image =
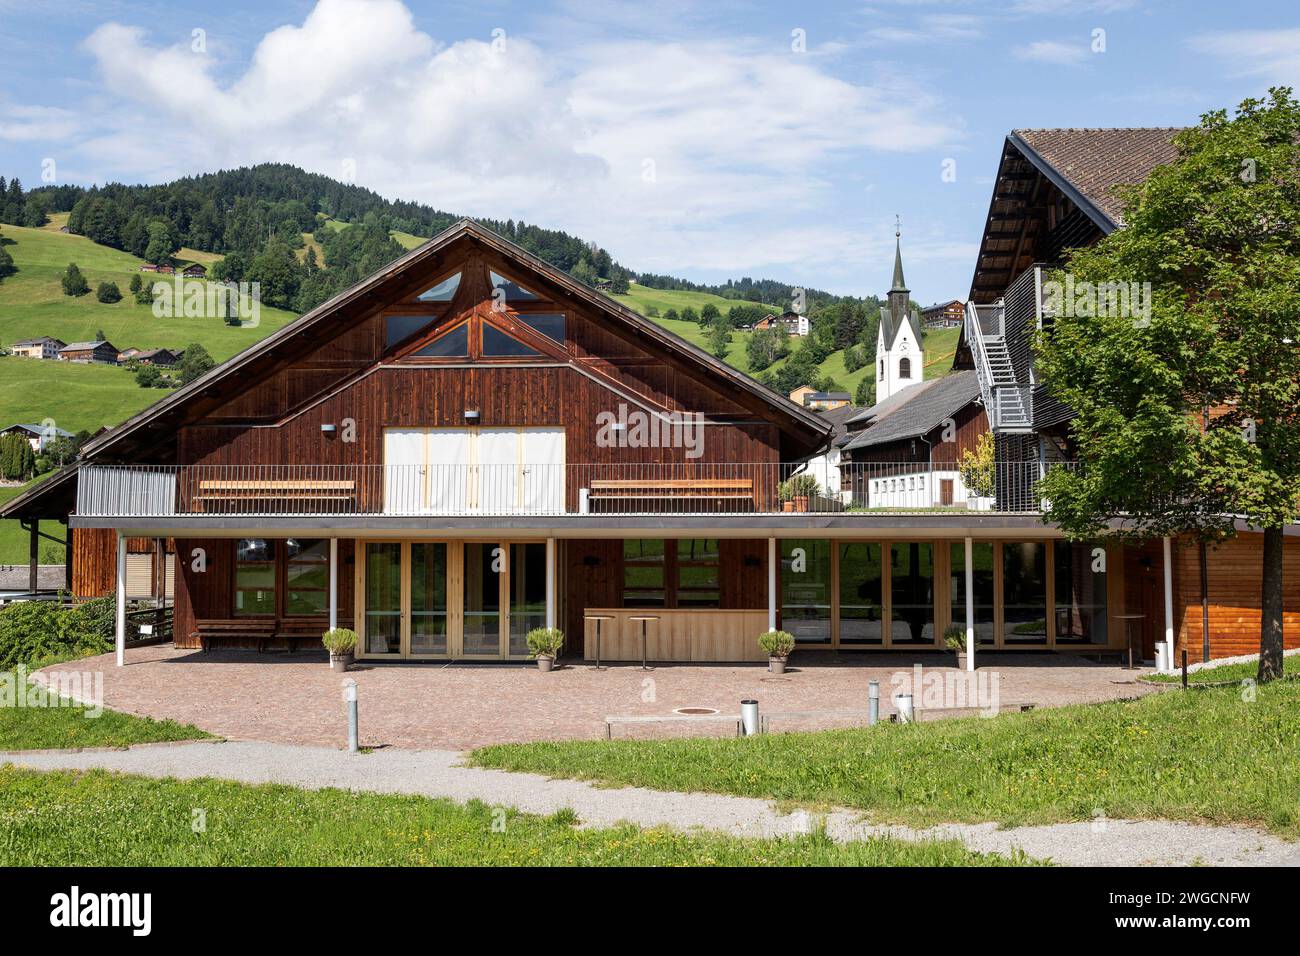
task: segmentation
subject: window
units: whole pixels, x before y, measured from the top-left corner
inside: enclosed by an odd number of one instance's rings
[[[1003,544],[1003,645],[1020,644],[1046,644],[1046,546],[1041,542],[1008,543]]]
[[[238,541],[236,550],[234,614],[239,615],[274,615],[276,611],[275,585],[276,581],[275,542],[264,539],[243,539]]]
[[[880,363],[880,368],[879,373],[882,378],[886,372],[886,367],[885,360],[881,358]]]
[[[498,289],[507,301],[526,301],[537,300],[538,296],[529,290],[495,272],[490,272],[490,279],[494,292]]]
[[[877,645],[882,644],[883,592],[882,545],[874,542],[840,543],[839,583],[840,613],[840,644]]]
[[[994,640],[994,572],[993,555],[994,547],[992,542],[972,542],[972,580],[974,596],[974,619],[977,643],[992,644]],[[966,582],[965,547],[964,542],[952,542],[951,547],[951,623],[964,628],[966,623]]]
[[[677,543],[675,606],[687,608],[718,608],[720,604],[720,578],[719,574],[720,546],[717,539],[680,539]]]
[[[417,301],[446,303],[452,300],[461,280],[461,273],[456,273],[416,297]]]
[[[511,543],[508,569],[509,577],[509,655],[516,657],[528,656],[527,637],[529,630],[546,626],[547,595],[546,590],[546,544],[538,543]]]
[[[666,564],[665,543],[663,539],[626,539],[624,545],[623,574],[623,607],[666,607]]]
[[[365,651],[369,654],[389,654],[396,655],[401,653],[401,611],[402,544],[395,542],[371,542],[366,544],[365,559]]]
[[[900,379],[911,379],[911,362],[909,358],[904,357],[900,359],[899,366],[899,375]]]
[[[284,612],[286,616],[327,614],[328,610],[329,560],[329,545],[326,539],[291,539],[284,541],[286,559]]]
[[[448,653],[447,547],[445,543],[412,542],[410,546],[411,572],[411,589],[410,655],[439,655]]]
[[[391,348],[411,337],[434,322],[437,317],[430,315],[390,315],[385,317],[386,348]]]
[[[827,644],[831,641],[830,626],[831,594],[831,553],[829,541],[813,539],[784,539],[781,543],[781,589],[782,627],[802,644]]]
[[[1054,544],[1054,592],[1055,636],[1057,643],[1070,643],[1104,645],[1108,644],[1106,575],[1104,569],[1105,554],[1094,555],[1097,544],[1058,542]]]
[[[482,327],[482,355],[490,357],[533,357],[541,355],[536,350],[491,325],[485,323]]]
[[[413,354],[420,357],[468,357],[468,323],[463,323]]]
[[[565,315],[561,313],[518,313],[515,317],[541,334],[561,344],[565,344]]]
[[[890,546],[891,645],[914,644],[932,645],[935,639],[933,606],[934,568],[933,564],[934,546],[928,542],[897,542]]]

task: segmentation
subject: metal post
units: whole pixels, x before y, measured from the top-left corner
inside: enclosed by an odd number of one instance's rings
[[[777,627],[777,542],[775,537],[769,537],[768,542],[768,627],[769,631],[775,631]]]
[[[966,635],[967,671],[972,673],[975,669],[975,626],[973,572],[973,541],[971,537],[965,537],[965,583],[966,605]]]
[[[1182,673],[1182,686],[1185,691],[1188,687],[1188,657],[1186,649],[1184,648],[1181,655]]]
[[[870,680],[868,687],[868,726],[874,726],[878,723],[879,715],[879,683],[875,680]]]
[[[121,668],[125,664],[126,605],[126,569],[127,539],[119,532],[117,538],[116,597],[115,637],[116,651],[116,665]]]
[[[344,699],[347,703],[348,709],[348,752],[354,754],[359,753],[358,706],[358,698],[356,680],[349,679],[344,682]]]
[[[894,701],[896,714],[898,723],[910,723],[914,721],[913,697],[911,694],[900,694],[895,695]]]
[[[741,700],[741,720],[744,736],[753,736],[759,734],[759,712],[758,701],[751,699]]]
[[[1165,636],[1169,666],[1172,670],[1173,656],[1173,650],[1175,645],[1173,609],[1171,540],[1167,535],[1163,540],[1163,557]]]
[[[329,629],[333,630],[338,627],[338,539],[331,537],[329,541]]]
[[[643,662],[642,670],[648,670],[647,646],[648,634],[648,620],[644,619],[641,622],[642,628]]]
[[[38,570],[39,566],[39,519],[32,519],[29,529],[29,590],[33,595],[37,592],[39,584]]]

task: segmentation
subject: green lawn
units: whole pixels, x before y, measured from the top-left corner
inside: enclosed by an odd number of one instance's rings
[[[139,743],[207,738],[211,735],[194,727],[167,720],[157,721],[103,709],[95,716],[87,716],[84,708],[63,700],[66,706],[44,707],[0,706],[0,751],[60,748],[99,747],[121,747]],[[14,672],[5,672],[1,675],[6,683],[18,680]]]
[[[1222,682],[1238,682],[1248,679],[1254,680],[1258,672],[1258,661],[1222,665],[1189,672],[1188,677],[1189,684],[1208,684]],[[1291,655],[1284,658],[1284,675],[1300,677],[1300,655]],[[1151,674],[1144,677],[1147,681],[1155,683],[1181,683],[1181,672],[1173,674]]]
[[[277,785],[254,786],[211,780],[150,779],[104,773],[38,772],[0,766],[0,866],[297,866],[320,865],[483,866],[981,866],[1025,864],[1029,860],[971,853],[957,842],[910,843],[882,838],[839,846],[820,834],[796,838],[756,840],[625,826],[602,829],[577,829],[571,812],[542,817],[474,802],[467,805],[413,796],[359,794],[335,790],[310,791]],[[195,832],[196,808],[202,811],[200,832]]]
[[[17,520],[0,520],[0,564],[26,564],[29,559],[29,536]],[[64,564],[64,547],[42,538],[39,545],[38,562],[42,564]],[[0,487],[0,504],[4,504],[28,488],[49,476],[48,474],[19,487]],[[61,539],[65,533],[63,527],[56,522],[42,522],[41,531]],[[0,376],[4,367],[0,363]]]
[[[915,824],[992,821],[1013,825],[1088,820],[1100,812],[1111,818],[1169,819],[1260,825],[1287,837],[1300,837],[1300,682],[1288,681],[1261,687],[1250,702],[1235,688],[1155,694],[1136,701],[1047,709],[1029,713],[815,733],[769,735],[758,738],[549,743],[488,747],[471,755],[477,765],[659,789],[716,792],[803,803],[861,808],[873,821]]]
[[[129,284],[143,262],[125,252],[96,244],[83,237],[45,228],[31,229],[6,225],[0,231],[0,236],[19,271],[0,282],[0,344],[9,344],[18,339],[48,334],[67,342],[92,340],[100,329],[118,349],[168,347],[180,350],[193,342],[201,343],[217,362],[224,361],[296,317],[291,313],[263,306],[259,326],[229,327],[219,318],[156,318],[149,306],[137,305],[129,292]],[[74,298],[62,294],[60,279],[69,262],[76,262],[93,290],[88,294]],[[113,305],[98,302],[94,292],[100,281],[116,281],[124,298]],[[123,388],[135,385],[124,373]],[[195,254],[209,265],[213,257]],[[0,402],[0,419],[8,408]]]
[[[751,305],[773,312],[781,312],[779,308],[752,301],[730,299],[710,293],[685,290],[662,290],[645,287],[635,283],[631,283],[627,294],[614,295],[610,297],[643,315],[651,307],[657,308],[661,315],[669,309],[675,309],[680,313],[685,307],[693,307],[698,314],[706,304],[713,304],[723,315],[728,314],[733,307],[740,305]]]

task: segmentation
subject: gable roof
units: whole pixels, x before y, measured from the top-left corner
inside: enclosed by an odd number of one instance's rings
[[[677,356],[747,397],[750,403],[768,407],[783,422],[781,430],[796,437],[796,445],[812,455],[829,440],[830,428],[816,412],[802,407],[612,299],[573,278],[538,257],[471,220],[461,219],[446,230],[276,331],[140,413],[88,442],[83,449],[83,458],[107,454],[119,459],[158,443],[161,434],[173,431],[186,417],[223,400],[229,393],[221,384],[235,375],[245,384],[318,346],[322,340],[348,327],[353,320],[385,304],[388,291],[410,281],[431,264],[436,265],[443,253],[454,243],[468,239],[509,259],[512,264],[559,288],[566,295],[596,309],[636,335]]]
[[[34,436],[41,437],[45,436],[48,431],[52,431],[55,436],[62,437],[71,437],[72,433],[60,428],[53,426],[47,428],[37,424],[21,423],[16,423],[0,430],[0,432],[7,433],[16,430],[20,430],[28,433]]]
[[[979,397],[979,386],[975,371],[968,370],[907,388],[888,399],[903,398],[902,402],[891,405],[884,413],[876,415],[876,421],[844,446],[848,450],[864,448],[925,435],[951,416]],[[880,408],[883,402],[868,411]]]
[[[59,348],[64,347],[65,343],[58,339],[50,336],[40,336],[38,337],[19,340],[13,343],[13,347],[29,347],[49,343],[53,343]]]
[[[116,348],[112,346],[110,342],[104,341],[79,342],[68,344],[58,351],[73,351],[96,350],[102,348],[109,348],[116,352]]]

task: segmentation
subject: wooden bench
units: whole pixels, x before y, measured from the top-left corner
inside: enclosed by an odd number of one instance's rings
[[[588,499],[592,501],[611,500],[650,500],[703,498],[721,500],[754,500],[753,479],[686,478],[682,479],[595,479],[590,482]]]
[[[202,650],[206,653],[210,650],[210,643],[215,638],[236,638],[256,641],[258,654],[264,651],[266,642],[274,638],[276,630],[274,621],[253,620],[203,619],[196,621],[196,627]]]
[[[355,483],[352,479],[304,480],[255,479],[243,480],[214,480],[199,480],[194,501],[199,502],[213,500],[242,500],[276,498],[344,501],[351,500],[355,495]]]

